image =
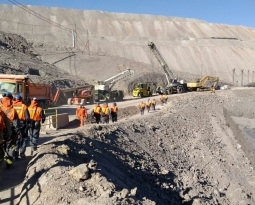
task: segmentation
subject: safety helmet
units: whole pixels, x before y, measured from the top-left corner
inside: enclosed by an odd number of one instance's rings
[[[78,106],[81,108],[82,108],[82,105]]]
[[[20,94],[16,94],[15,97],[15,99],[20,100],[22,99],[22,96]]]
[[[36,101],[37,101],[39,100],[35,97],[31,100]]]
[[[5,92],[1,95],[4,97],[13,98],[12,94],[9,92]]]
[[[114,105],[116,105],[116,102],[113,102]]]

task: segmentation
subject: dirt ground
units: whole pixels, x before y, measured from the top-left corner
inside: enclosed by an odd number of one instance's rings
[[[234,90],[220,91],[214,95],[209,92],[197,93],[176,97],[154,114],[142,116],[136,115],[128,120],[121,121],[116,124],[102,125],[92,124],[83,129],[68,130],[55,134],[53,140],[49,141],[40,147],[39,151],[28,164],[27,171],[18,204],[136,204],[255,204],[255,173],[253,168],[224,117],[223,107],[227,108],[229,113],[234,116],[242,115],[247,118],[251,117],[247,110],[254,111],[253,101],[254,89],[246,89],[244,90]],[[87,177],[82,180],[77,180],[77,175],[71,175],[70,171],[81,164],[88,168]],[[239,102],[243,106],[238,106]]]

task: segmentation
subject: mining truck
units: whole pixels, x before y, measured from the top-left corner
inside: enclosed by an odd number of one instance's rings
[[[28,75],[20,75],[4,74],[0,74],[0,98],[2,98],[2,94],[6,92],[12,93],[14,97],[16,94],[20,94],[22,96],[23,100],[26,105],[30,105],[32,97],[33,98],[37,98],[41,107],[46,108],[51,104],[53,97],[51,86],[52,85],[45,84],[33,83],[33,82],[29,77]]]

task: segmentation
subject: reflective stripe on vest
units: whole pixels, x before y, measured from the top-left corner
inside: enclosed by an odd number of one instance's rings
[[[16,111],[18,115],[18,118],[21,120],[25,120],[25,112],[27,108],[26,105],[22,104],[23,105],[16,105],[12,107],[16,110]]]
[[[38,107],[28,107],[28,111],[30,115],[30,119],[35,121],[39,121],[41,120],[41,116],[42,108]]]

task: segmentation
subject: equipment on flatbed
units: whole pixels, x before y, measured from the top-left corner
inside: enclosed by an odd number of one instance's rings
[[[187,84],[183,81],[185,80],[177,80],[177,79],[174,75],[170,69],[162,56],[156,46],[153,42],[150,42],[148,45],[151,51],[155,56],[162,67],[165,73],[168,85],[164,88],[163,92],[169,94],[177,93],[181,93],[185,92],[187,88]],[[157,93],[159,93],[162,91],[158,90]]]
[[[134,70],[128,69],[103,81],[97,81],[97,82],[94,86],[94,92],[93,90],[94,100],[95,102],[104,101],[102,102],[117,101],[122,101],[124,97],[124,92],[121,90],[112,90],[113,85],[118,81],[131,76],[135,74]]]
[[[29,77],[28,75],[20,75],[4,74],[0,74],[0,94],[2,94],[5,92],[9,92],[13,94],[13,95],[17,94],[21,95],[25,104],[29,105],[31,101],[32,98],[37,98],[41,107],[46,108],[51,104],[52,100],[52,96],[51,85],[34,83],[32,81]]]
[[[152,96],[152,91],[148,83],[141,83],[139,84],[138,84],[134,90],[132,92],[133,97],[145,97]]]
[[[213,88],[216,89],[217,86],[219,82],[219,77],[205,76],[203,78],[199,79],[195,82],[191,82],[187,83],[187,86],[189,90],[194,91],[198,91],[209,90]]]

